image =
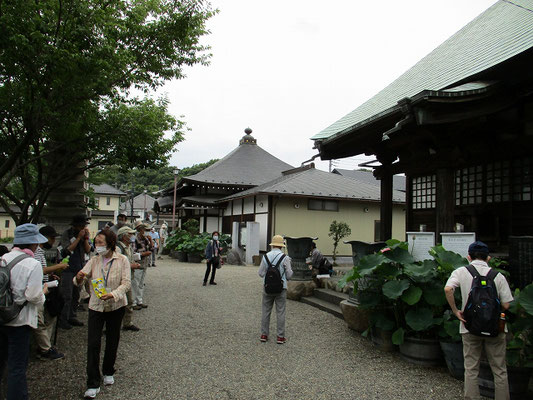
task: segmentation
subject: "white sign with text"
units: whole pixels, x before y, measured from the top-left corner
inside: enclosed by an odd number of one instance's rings
[[[476,237],[475,232],[464,232],[458,233],[452,232],[454,233],[441,233],[442,241],[442,245],[446,250],[455,252],[459,254],[465,258],[468,254],[468,248],[470,244],[476,241]]]
[[[416,261],[420,261],[431,258],[428,252],[431,248],[435,246],[435,232],[406,232],[408,241],[408,247],[409,251],[412,255]]]

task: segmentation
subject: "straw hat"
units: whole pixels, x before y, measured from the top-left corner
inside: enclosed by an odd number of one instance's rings
[[[134,224],[134,229],[138,230],[140,228],[149,229],[146,224],[142,223],[144,222],[140,220],[136,220]]]
[[[284,241],[283,237],[280,235],[275,235],[274,237],[273,235],[272,241],[270,244],[270,246],[275,247],[286,247]]]

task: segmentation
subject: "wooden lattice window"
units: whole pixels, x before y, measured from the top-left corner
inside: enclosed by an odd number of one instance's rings
[[[533,178],[532,163],[533,159],[528,158],[513,160],[513,188],[512,192],[513,200],[518,201],[529,201],[533,199],[532,194],[533,190]]]
[[[436,175],[426,176],[413,178],[412,183],[412,209],[422,209],[435,208],[436,202]]]
[[[461,205],[478,204],[483,202],[483,166],[472,166],[474,167],[463,168],[455,171],[455,199],[456,205]]]
[[[488,203],[505,202],[510,200],[511,191],[511,187],[510,183],[511,179],[510,161],[500,161],[492,163],[486,165],[486,202]]]

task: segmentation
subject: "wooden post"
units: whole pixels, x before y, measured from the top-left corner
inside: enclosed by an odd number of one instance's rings
[[[439,238],[442,232],[454,232],[455,194],[454,173],[453,169],[441,168],[437,170],[436,179],[436,238]]]
[[[385,241],[392,238],[392,217],[393,207],[392,203],[393,195],[393,177],[390,165],[386,166],[383,166],[381,170],[381,194],[380,223],[380,240]]]

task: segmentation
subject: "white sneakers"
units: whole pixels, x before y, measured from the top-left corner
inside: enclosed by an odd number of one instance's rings
[[[88,388],[84,394],[84,398],[89,399],[94,399],[100,391],[100,390],[99,386],[98,388]],[[103,384],[106,386],[113,385],[114,383],[114,377],[112,376],[105,376],[104,374],[103,379]]]
[[[114,384],[114,377],[112,376],[105,376],[104,374],[103,378],[103,382],[105,386],[112,385]]]
[[[90,388],[88,389],[87,389],[84,395],[85,398],[93,399],[97,397],[95,396],[100,392],[100,388]]]

